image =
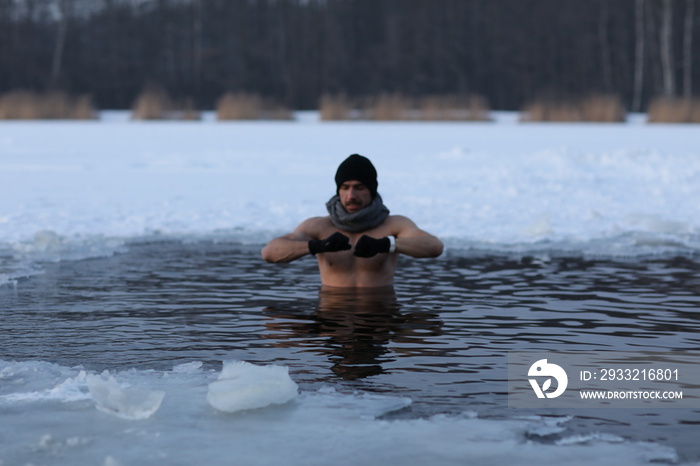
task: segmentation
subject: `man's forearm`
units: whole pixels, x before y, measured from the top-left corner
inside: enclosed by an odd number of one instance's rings
[[[396,252],[416,258],[428,258],[437,257],[441,255],[444,249],[443,244],[439,239],[431,235],[424,236],[408,237],[400,238],[396,238],[395,243],[396,247],[395,252]]]
[[[310,253],[308,245],[308,241],[302,240],[294,240],[286,238],[276,238],[266,245],[262,250],[262,256],[263,260],[273,263],[288,263],[304,256]]]

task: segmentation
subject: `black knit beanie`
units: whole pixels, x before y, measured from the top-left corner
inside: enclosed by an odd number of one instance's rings
[[[369,159],[359,154],[352,154],[340,164],[335,176],[335,182],[339,191],[341,184],[347,181],[354,180],[362,182],[371,191],[372,198],[376,197],[378,185],[377,176],[377,171]]]

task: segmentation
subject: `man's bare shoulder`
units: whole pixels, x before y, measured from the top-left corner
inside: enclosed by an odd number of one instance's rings
[[[326,232],[333,226],[329,216],[322,217],[312,217],[305,220],[297,227],[296,231],[304,233],[312,237],[318,238]]]
[[[311,228],[316,227],[324,227],[332,223],[329,216],[320,216],[316,217],[312,217],[308,218],[302,222],[299,226],[302,227],[307,227]]]
[[[419,228],[413,220],[405,216],[399,215],[390,215],[385,223],[390,233],[398,238],[403,237],[432,237],[434,236]]]
[[[394,228],[398,228],[402,229],[407,228],[416,228],[416,225],[414,221],[407,217],[402,215],[391,215],[387,217],[386,223]]]
[[[409,223],[414,223],[410,218],[402,215],[392,215],[394,214],[387,216],[387,220],[394,222]]]

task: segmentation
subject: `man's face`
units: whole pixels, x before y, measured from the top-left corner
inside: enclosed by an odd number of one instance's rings
[[[370,205],[372,198],[370,190],[368,189],[366,185],[358,181],[351,180],[345,182],[340,185],[338,192],[342,207],[349,213],[354,213]]]

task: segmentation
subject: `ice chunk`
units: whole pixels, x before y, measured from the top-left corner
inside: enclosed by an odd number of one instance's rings
[[[194,373],[204,365],[201,361],[192,361],[194,362],[180,364],[173,366],[173,373]]]
[[[231,412],[261,408],[274,404],[283,404],[295,398],[298,392],[297,384],[290,378],[287,367],[272,365],[260,366],[241,361],[226,361],[218,380],[210,384],[208,389],[207,400],[211,406],[220,411]]]
[[[36,232],[34,236],[34,242],[33,244],[36,251],[43,252],[53,252],[58,251],[61,245],[61,239],[58,234],[51,230],[41,230]]]
[[[163,391],[153,391],[120,385],[106,370],[102,375],[87,375],[87,382],[88,388],[98,408],[102,411],[124,419],[135,420],[146,419],[155,413],[159,408],[165,395]]]

